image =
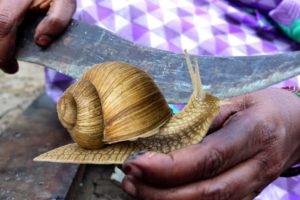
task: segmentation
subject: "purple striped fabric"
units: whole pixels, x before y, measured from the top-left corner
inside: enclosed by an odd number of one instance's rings
[[[234,56],[247,55],[270,54],[281,52],[299,50],[300,46],[281,32],[275,23],[280,23],[287,25],[297,18],[300,12],[299,0],[193,0],[166,0],[162,1],[156,0],[129,0],[123,1],[101,0],[77,0],[78,6],[75,18],[96,25],[103,27],[126,39],[133,41],[139,44],[156,48],[177,52],[182,52],[185,47],[190,54],[207,55],[236,55]],[[300,199],[300,177],[292,178],[279,178],[267,187],[256,199],[271,200],[277,200]],[[65,89],[73,80],[50,70],[46,71],[47,90],[48,94],[56,101]],[[300,79],[296,77],[276,85],[276,87],[291,86],[297,86]],[[171,105],[174,110],[182,109],[182,105]]]

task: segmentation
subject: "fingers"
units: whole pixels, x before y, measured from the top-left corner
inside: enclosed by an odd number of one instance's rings
[[[37,44],[42,46],[46,46],[50,44],[55,38],[56,37],[63,32],[68,25],[75,11],[76,5],[76,1],[74,0],[53,0],[53,1],[46,17],[41,21],[36,30],[35,35],[34,37]]]
[[[253,127],[253,122],[255,125],[255,116],[251,115],[252,111],[240,112],[232,116],[228,124],[218,131],[206,137],[200,144],[194,145],[172,152],[169,154],[164,154],[149,152],[134,159],[125,162],[123,168],[126,174],[137,177],[150,184],[165,187],[175,186],[194,181],[211,177],[216,175],[225,170],[226,170],[240,162],[244,161],[257,154],[260,150],[262,144],[259,144],[253,137],[256,127]]]
[[[128,176],[125,178],[122,184],[124,190],[133,196],[154,200],[183,200],[181,199],[190,200],[206,199],[215,200],[224,199],[237,200],[254,197],[254,192],[252,192],[261,186],[261,180],[260,176],[263,172],[263,167],[257,160],[253,159],[254,160],[249,160],[240,164],[220,175],[214,178],[193,183],[178,187],[168,188],[159,188],[148,185],[132,177]]]
[[[15,46],[17,27],[22,20],[27,9],[30,5],[31,1],[29,0],[17,1],[19,0],[1,0],[0,5],[0,67],[4,72],[9,73],[15,73],[18,69],[18,64],[14,58]]]
[[[11,73],[15,73],[18,69],[18,65],[14,57],[15,50],[15,46],[17,31],[17,27],[21,22],[23,18],[30,6],[35,6],[41,8],[47,9],[49,5],[50,0],[44,1],[40,1],[24,0],[20,1],[16,0],[1,0],[0,5],[0,67],[4,72]],[[66,27],[70,21],[75,10],[76,6],[75,0],[53,0],[53,2],[48,13],[48,16],[44,18],[39,25],[36,30],[35,37],[36,42],[40,45],[45,46],[50,44],[54,38],[62,32]]]

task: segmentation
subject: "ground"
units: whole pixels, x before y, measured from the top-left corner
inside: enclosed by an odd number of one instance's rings
[[[18,73],[12,75],[4,74],[0,69],[0,130],[0,134],[8,127],[21,112],[29,106],[36,97],[40,95],[44,88],[44,68],[36,65],[25,63],[20,63],[20,69]]]

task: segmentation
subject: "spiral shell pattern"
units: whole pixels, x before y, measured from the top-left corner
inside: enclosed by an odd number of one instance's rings
[[[109,144],[124,141],[133,141],[139,138],[147,137],[159,133],[159,128],[167,122],[172,116],[172,112],[159,89],[151,78],[143,71],[127,63],[115,62],[110,62],[97,65],[89,71],[76,83],[69,88],[59,100],[57,107],[59,118],[63,125],[70,133],[74,141],[84,148],[91,149],[96,149],[101,147],[105,144]]]

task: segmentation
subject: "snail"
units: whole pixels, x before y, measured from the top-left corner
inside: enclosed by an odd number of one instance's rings
[[[182,111],[174,115],[168,105],[161,92],[149,75],[140,69],[127,63],[119,62],[109,62],[96,65],[82,76],[80,80],[68,88],[60,99],[57,105],[58,116],[63,126],[67,129],[75,143],[63,146],[43,154],[33,160],[37,161],[63,162],[70,163],[111,164],[121,164],[133,153],[141,150],[154,151],[165,153],[193,144],[198,143],[205,135],[212,121],[219,111],[220,106],[220,102],[217,98],[203,90],[201,82],[198,64],[195,59],[196,65],[194,69],[187,54],[185,54],[194,90],[187,104]]]

